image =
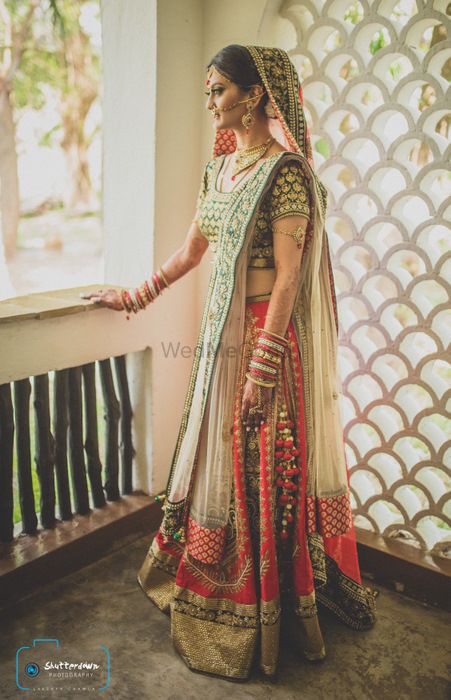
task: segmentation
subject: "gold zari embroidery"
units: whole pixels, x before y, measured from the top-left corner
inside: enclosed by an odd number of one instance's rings
[[[255,222],[255,230],[248,267],[275,268],[272,227],[276,220],[287,216],[298,215],[311,219],[312,215],[311,192],[307,177],[299,163],[295,161],[282,164],[275,177],[273,185],[263,198]],[[223,158],[214,158],[206,164],[197,203],[198,213],[197,223],[203,235],[208,239],[212,252],[217,252],[223,218],[233,199],[239,193],[239,187],[229,192],[219,192],[215,186],[221,169],[224,165]]]

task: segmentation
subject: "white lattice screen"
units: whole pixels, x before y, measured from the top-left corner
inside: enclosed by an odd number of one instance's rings
[[[298,2],[293,0],[284,3],[280,13],[285,25],[286,48],[299,71],[312,138],[316,168],[329,193],[329,215],[326,228],[331,243],[340,317],[340,371],[343,383],[341,403],[356,525],[389,536],[398,536],[435,554],[449,554],[451,522],[451,375],[450,356],[446,354],[451,336],[450,282],[451,276],[450,190],[451,186],[449,137],[451,118],[449,83],[451,75],[450,1],[383,0],[355,2],[344,0]]]

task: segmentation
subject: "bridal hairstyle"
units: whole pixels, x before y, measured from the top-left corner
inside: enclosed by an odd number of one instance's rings
[[[249,52],[245,46],[235,44],[231,44],[220,50],[210,61],[207,67],[207,71],[212,65],[217,68],[219,72],[229,79],[244,91],[248,92],[251,86],[255,85],[259,85],[264,88],[263,82],[253,61]],[[265,92],[258,104],[257,110],[262,111],[268,100],[268,94]]]

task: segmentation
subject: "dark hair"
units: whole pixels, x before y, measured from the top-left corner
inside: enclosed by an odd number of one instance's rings
[[[220,72],[243,90],[248,91],[252,85],[259,85],[264,86],[256,67],[249,52],[244,45],[232,44],[220,50],[209,62],[207,69],[212,65],[216,66]],[[262,107],[268,102],[268,97],[265,93],[259,103]]]

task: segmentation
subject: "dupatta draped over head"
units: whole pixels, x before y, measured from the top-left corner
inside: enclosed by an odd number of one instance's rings
[[[339,405],[340,385],[337,368],[338,321],[334,283],[325,224],[328,193],[314,171],[310,138],[303,108],[302,91],[296,70],[285,51],[275,48],[246,46],[270,98],[266,107],[272,133],[287,150],[265,158],[253,175],[234,191],[222,225],[214,266],[212,270],[179,433],[167,484],[162,531],[166,538],[184,539],[186,523],[211,540],[217,553],[223,540],[233,485],[233,446],[232,441],[235,388],[238,370],[239,348],[243,340],[246,296],[246,274],[259,205],[282,164],[293,158],[300,163],[310,184],[312,217],[309,222],[301,264],[299,285],[292,316],[302,357],[307,448],[307,476],[308,532],[328,537],[344,534],[352,528],[347,469]],[[233,130],[217,130],[213,153],[215,157],[235,151],[236,143]]]

